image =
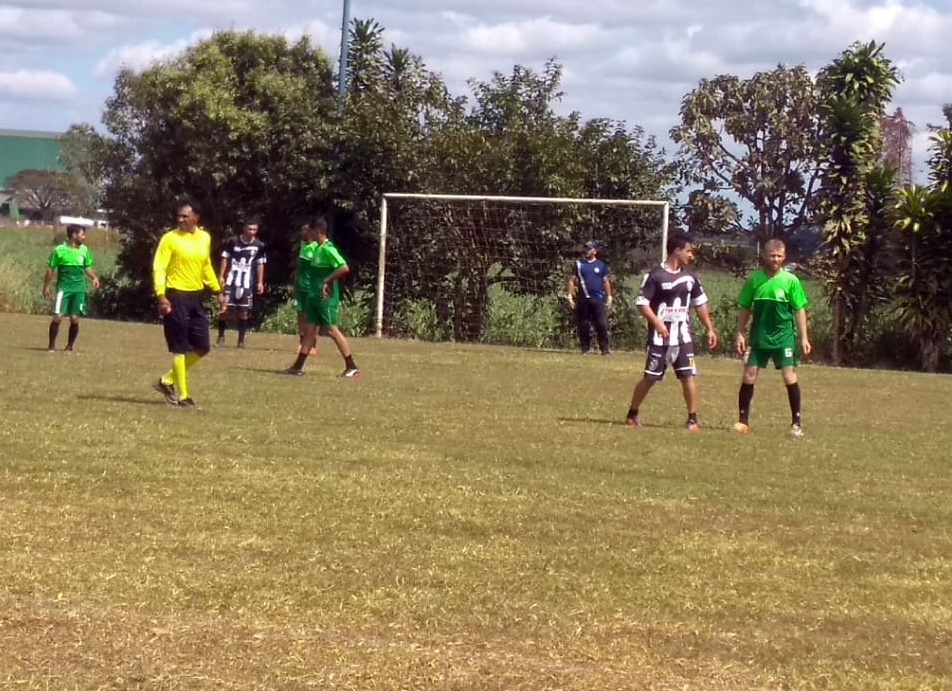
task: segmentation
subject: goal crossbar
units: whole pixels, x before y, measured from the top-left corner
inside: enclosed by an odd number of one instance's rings
[[[388,221],[388,200],[409,199],[451,201],[520,203],[531,204],[581,204],[593,206],[628,206],[659,207],[663,208],[662,219],[662,262],[666,256],[664,251],[669,230],[669,213],[670,203],[664,200],[605,199],[599,198],[545,197],[490,195],[441,194],[389,192],[382,194],[380,209],[379,252],[375,313],[375,337],[382,337],[383,329],[386,270],[386,252]]]

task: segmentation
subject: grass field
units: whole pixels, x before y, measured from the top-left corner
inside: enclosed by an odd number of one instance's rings
[[[573,353],[367,340],[354,342],[362,380],[339,381],[340,360],[328,342],[303,379],[275,375],[294,356],[292,337],[253,334],[248,350],[218,349],[194,371],[191,385],[200,410],[169,408],[150,387],[169,362],[158,326],[84,321],[75,356],[45,353],[46,317],[0,314],[1,404],[0,445],[0,689],[952,689],[952,439],[948,415],[952,378],[804,366],[805,440],[789,440],[785,391],[773,371],[757,388],[751,437],[731,436],[740,365],[729,359],[702,360],[702,435],[686,435],[678,385],[666,380],[642,408],[646,428],[628,431],[622,422],[642,354],[584,358]]]

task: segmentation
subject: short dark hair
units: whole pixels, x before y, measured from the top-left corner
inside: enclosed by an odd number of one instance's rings
[[[688,245],[693,244],[693,241],[691,237],[685,233],[678,232],[669,236],[666,243],[666,251],[669,255],[678,250],[684,249]]]
[[[309,223],[310,228],[316,231],[326,235],[328,232],[328,224],[327,219],[323,216],[318,216]]]
[[[179,201],[176,205],[175,210],[178,211],[186,207],[190,208],[196,216],[200,217],[202,214],[201,206],[196,200],[192,199],[185,199]]]
[[[67,238],[71,239],[76,233],[84,231],[85,229],[82,225],[76,224],[69,224],[66,228],[66,234]]]
[[[260,216],[254,215],[248,217],[244,219],[241,225],[242,229],[250,225],[255,225],[260,227]]]

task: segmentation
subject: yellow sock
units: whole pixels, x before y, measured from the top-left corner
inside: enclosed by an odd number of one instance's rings
[[[179,354],[174,354],[173,358],[172,377],[180,399],[189,398],[187,375],[187,355]]]
[[[186,370],[190,369],[197,363],[201,360],[203,356],[199,355],[194,352],[190,352],[184,355],[184,366]]]

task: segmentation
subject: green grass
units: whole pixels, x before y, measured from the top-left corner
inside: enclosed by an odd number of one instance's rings
[[[952,689],[952,488],[948,415],[952,378],[803,366],[806,439],[789,440],[785,392],[777,374],[766,372],[755,397],[752,436],[731,436],[740,364],[730,359],[702,359],[702,435],[686,436],[679,386],[670,380],[655,388],[643,410],[645,429],[630,431],[620,424],[644,358],[640,352],[585,358],[572,353],[395,341],[354,340],[362,380],[340,381],[341,361],[327,340],[303,379],[275,375],[293,356],[293,337],[253,334],[249,350],[218,349],[192,373],[192,388],[201,410],[172,409],[149,387],[168,364],[159,327],[84,320],[76,355],[45,354],[46,318],[0,314],[2,424],[0,434],[0,686],[27,689],[159,688],[518,689]]]

